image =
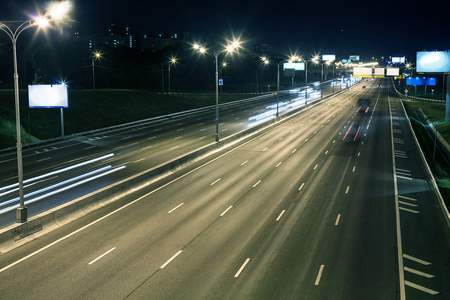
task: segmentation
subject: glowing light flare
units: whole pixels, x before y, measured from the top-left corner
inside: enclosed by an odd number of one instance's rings
[[[63,2],[61,2],[57,4],[53,4],[50,8],[49,12],[47,13],[53,18],[59,20],[63,18],[65,14],[69,11],[70,5],[71,4],[67,1]]]
[[[49,20],[45,17],[39,17],[35,19],[36,24],[40,27],[45,27],[49,24]]]

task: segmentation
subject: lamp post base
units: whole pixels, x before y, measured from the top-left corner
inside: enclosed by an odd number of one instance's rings
[[[27,208],[25,207],[18,207],[16,213],[16,222],[19,223],[23,223],[27,221]]]

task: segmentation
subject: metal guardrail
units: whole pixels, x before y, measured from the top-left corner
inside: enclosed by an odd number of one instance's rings
[[[49,143],[58,142],[68,139],[103,132],[118,130],[127,127],[135,127],[144,124],[157,122],[180,116],[186,116],[208,110],[215,109],[215,104],[209,106],[188,110],[169,114],[126,123],[88,131],[47,139],[25,144],[22,145],[23,148],[27,148],[44,145]],[[227,107],[241,104],[243,103],[255,101],[272,96],[274,96],[273,92],[264,92],[257,96],[228,102],[226,103],[219,104],[219,108]],[[0,149],[0,154],[15,151],[18,146],[12,146],[4,149]],[[334,81],[339,82],[338,77],[321,83],[321,85],[330,83]],[[288,89],[286,90],[279,90],[280,94],[285,93],[289,93],[294,89]],[[295,89],[300,91],[306,89],[306,85]],[[253,94],[255,93],[238,93],[244,95]],[[205,95],[203,92],[201,95]]]

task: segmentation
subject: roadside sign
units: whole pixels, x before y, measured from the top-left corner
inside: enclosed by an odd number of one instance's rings
[[[219,85],[222,86],[223,84],[223,79],[219,79]]]

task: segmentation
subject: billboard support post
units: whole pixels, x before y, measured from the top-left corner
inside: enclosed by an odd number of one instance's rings
[[[446,107],[445,122],[449,122],[450,120],[450,77],[448,76],[445,77],[447,77],[446,84]],[[445,74],[443,75],[445,76]]]
[[[63,109],[61,106],[60,110],[61,114],[61,135],[63,138],[65,134],[64,133],[64,118],[63,113]]]

